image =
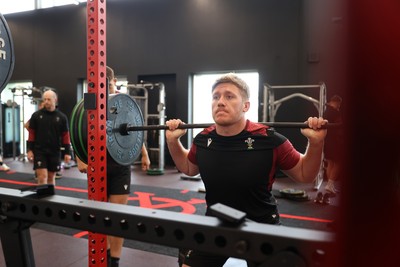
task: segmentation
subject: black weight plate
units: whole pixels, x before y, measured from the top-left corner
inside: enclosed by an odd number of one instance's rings
[[[144,122],[143,116],[139,106],[133,98],[125,94],[109,95],[108,108],[109,112],[107,120],[107,149],[112,158],[118,163],[125,166],[133,164],[140,154],[144,139],[144,131],[131,131],[126,135],[122,135],[119,130],[119,127],[123,124],[128,124],[134,126],[143,126]]]
[[[299,190],[290,188],[286,188],[278,191],[283,195],[292,196],[301,196],[305,194],[305,191],[303,190]]]
[[[87,126],[88,122],[87,121],[87,112],[84,107],[84,102],[82,99],[82,102],[79,107],[78,110],[78,115],[76,123],[77,127],[78,139],[78,145],[82,154],[82,162],[83,160],[86,164],[87,162],[88,153],[87,149],[88,143],[87,137],[88,135]]]
[[[86,112],[83,107],[83,99],[77,103],[73,109],[71,116],[70,125],[71,141],[74,151],[76,155],[79,159],[85,163],[87,163],[87,129]],[[82,141],[82,136],[86,136],[84,138]]]
[[[7,84],[12,74],[14,67],[14,52],[12,39],[10,31],[5,19],[1,13],[0,16],[0,93],[4,88]]]

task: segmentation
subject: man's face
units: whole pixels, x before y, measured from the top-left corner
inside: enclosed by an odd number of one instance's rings
[[[224,126],[228,126],[240,121],[248,110],[250,105],[249,101],[244,99],[241,94],[239,89],[234,85],[230,83],[221,83],[215,87],[212,93],[212,115],[215,123]]]
[[[51,111],[55,109],[57,100],[56,95],[54,92],[49,90],[49,91],[44,92],[43,97],[43,105],[45,109]]]
[[[334,109],[339,110],[340,110],[341,104],[340,102],[335,101],[331,101],[330,104]]]
[[[117,79],[115,78],[111,79],[109,81],[109,94],[115,94],[116,92],[116,83]]]

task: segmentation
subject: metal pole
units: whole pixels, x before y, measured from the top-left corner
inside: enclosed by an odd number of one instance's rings
[[[16,147],[15,132],[16,130],[14,126],[15,124],[15,93],[13,93],[12,110],[12,127],[13,143],[13,157],[14,161],[16,157]]]
[[[20,160],[25,162],[26,160],[26,147],[25,134],[25,130],[23,124],[24,126],[24,115],[25,111],[24,107],[25,97],[25,88],[23,88],[22,91],[22,117],[20,121],[19,122],[19,128],[21,128],[21,122],[22,124],[22,143],[23,147],[22,152],[19,157]]]
[[[159,120],[160,124],[164,124],[165,122],[165,87],[163,83],[159,83],[159,104],[158,108],[159,114]],[[158,167],[160,171],[164,171],[164,160],[165,156],[164,154],[165,140],[165,136],[163,132],[164,131],[161,131],[158,136],[159,140],[159,162]]]
[[[94,95],[96,105],[95,109],[87,111],[88,135],[88,143],[86,147],[94,149],[88,149],[88,199],[102,202],[107,200],[107,167],[106,160],[101,160],[107,158],[106,151],[106,129],[99,126],[106,124],[106,109],[100,107],[107,107],[107,97],[101,97],[107,94],[106,65],[106,1],[100,0],[87,1],[87,69],[88,93]],[[107,267],[107,237],[103,234],[93,232],[89,232],[88,241],[88,267]]]

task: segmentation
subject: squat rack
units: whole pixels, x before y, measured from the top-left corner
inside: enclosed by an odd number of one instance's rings
[[[313,103],[317,110],[318,110],[319,116],[322,116],[323,114],[326,101],[326,87],[324,83],[321,83],[317,85],[279,85],[273,86],[266,83],[264,84],[263,117],[263,121],[269,121],[274,122],[277,111],[282,103],[293,98],[298,97],[302,98],[308,101]],[[314,98],[303,93],[296,92],[276,100],[275,95],[275,90],[280,89],[296,89],[294,90],[303,89],[319,89],[319,98],[318,100]]]
[[[165,123],[166,96],[164,83],[160,82],[156,83],[146,83],[142,82],[137,84],[128,84],[127,86],[128,94],[134,98],[137,102],[143,111],[144,125],[149,125],[149,118],[154,118],[158,119],[159,124],[164,125]],[[160,130],[158,137],[158,147],[148,147],[148,150],[157,152],[158,156],[158,168],[154,168],[150,169],[147,173],[153,175],[160,175],[164,173],[165,157],[165,137],[164,130]],[[157,88],[159,91],[159,102],[157,106],[157,114],[150,114],[148,110],[148,90],[152,90]],[[137,96],[134,92],[141,89],[143,96]],[[144,141],[148,141],[148,137],[146,133]]]
[[[263,120],[266,121],[274,122],[277,111],[284,102],[297,97],[304,99],[312,103],[318,111],[318,115],[322,117],[325,110],[326,98],[326,84],[322,82],[317,85],[277,85],[273,86],[267,83],[264,83],[263,116]],[[319,90],[319,98],[317,99],[303,93],[296,92],[285,96],[278,99],[276,99],[275,92],[276,90],[283,91],[287,92],[288,91],[299,90],[304,89]],[[314,185],[314,189],[318,190],[323,181],[324,175],[324,171],[323,164],[321,164],[320,170],[315,180]]]

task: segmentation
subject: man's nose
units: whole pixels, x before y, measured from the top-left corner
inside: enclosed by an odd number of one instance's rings
[[[221,96],[218,100],[218,105],[225,105],[225,99],[222,97]]]

